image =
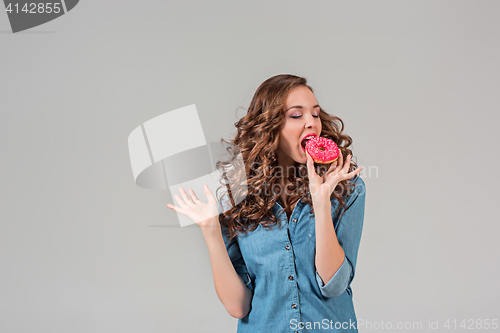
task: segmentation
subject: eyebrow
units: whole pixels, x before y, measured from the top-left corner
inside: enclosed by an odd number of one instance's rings
[[[304,109],[304,107],[300,105],[294,105],[296,106],[292,106],[285,111],[288,111],[293,108]],[[317,103],[317,105],[313,106],[313,108],[321,107],[318,105]]]

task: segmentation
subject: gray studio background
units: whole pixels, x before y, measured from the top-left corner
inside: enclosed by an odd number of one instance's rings
[[[0,332],[236,332],[237,320],[228,315],[215,294],[208,252],[201,231],[195,226],[180,228],[175,213],[165,206],[174,202],[168,191],[142,189],[133,182],[126,138],[134,128],[159,114],[195,103],[208,141],[229,138],[258,86],[271,75],[289,73],[307,77],[322,107],[345,120],[345,132],[354,138],[353,150],[367,186],[365,221],[353,290],[357,318],[376,323],[423,322],[423,329],[399,330],[425,332],[428,321],[500,319],[498,192],[498,121],[500,2],[492,1],[118,1],[85,0],[63,17],[21,33],[11,34],[5,11],[0,12],[0,125],[1,131]],[[383,330],[359,328],[366,332]]]

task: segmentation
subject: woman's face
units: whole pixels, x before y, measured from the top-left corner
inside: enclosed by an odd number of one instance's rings
[[[314,95],[310,89],[305,86],[299,86],[292,89],[286,101],[285,108],[285,121],[280,131],[280,136],[279,145],[277,151],[278,163],[282,166],[294,165],[295,162],[306,164],[306,153],[301,147],[301,141],[307,134],[314,133],[319,137],[322,129],[321,121],[319,117],[320,108]]]

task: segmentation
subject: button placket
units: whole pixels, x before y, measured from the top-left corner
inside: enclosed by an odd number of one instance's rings
[[[300,312],[299,303],[298,286],[296,278],[296,271],[294,254],[289,252],[288,253],[287,260],[289,264],[284,266],[286,266],[284,278],[289,280],[288,288],[292,288],[290,289],[291,294],[289,300],[290,303],[287,302],[291,308],[294,314],[294,318],[296,315],[298,320],[300,321]],[[290,222],[285,224],[285,228],[289,230],[285,233],[286,237],[285,248],[288,251],[292,250],[293,238],[296,229],[299,221],[299,217],[301,214],[303,206],[303,202],[298,202],[295,206],[290,217]]]

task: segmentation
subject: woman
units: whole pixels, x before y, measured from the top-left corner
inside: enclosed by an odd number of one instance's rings
[[[340,118],[329,115],[319,105],[305,78],[289,75],[277,75],[263,82],[255,93],[246,115],[236,123],[237,132],[228,151],[233,153],[230,162],[217,162],[218,169],[230,164],[238,152],[243,157],[247,183],[244,200],[234,205],[235,197],[241,196],[243,189],[234,185],[219,202],[226,205],[223,210],[205,184],[204,191],[209,202],[201,202],[191,188],[190,196],[181,188],[182,199],[177,195],[173,196],[180,206],[166,205],[171,209],[192,219],[201,228],[209,251],[217,295],[230,315],[239,319],[237,333],[250,332],[358,332],[350,285],[354,275],[364,216],[365,192],[363,180],[357,175],[361,170],[351,159],[351,138],[343,133],[344,125]],[[311,134],[326,137],[336,142],[341,152],[338,160],[328,165],[316,164],[302,147],[304,137]]]

